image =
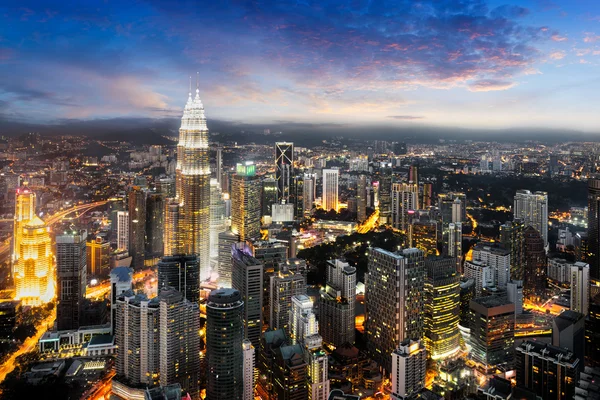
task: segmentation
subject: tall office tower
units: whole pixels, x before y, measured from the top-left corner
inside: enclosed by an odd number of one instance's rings
[[[257,364],[258,364],[260,384],[269,394],[273,394],[274,382],[274,378],[277,372],[276,357],[276,350],[287,345],[287,338],[284,330],[266,330],[261,339],[261,346],[259,351]]]
[[[245,245],[243,249],[232,247],[232,284],[233,288],[239,291],[245,304],[243,316],[243,321],[245,333],[245,337],[251,341],[255,348],[259,347],[262,330],[263,282],[263,266],[257,259],[252,256],[249,248]]]
[[[517,280],[510,280],[507,285],[507,297],[509,301],[515,304],[515,315],[523,314],[523,281]]]
[[[120,250],[129,250],[129,211],[117,211],[117,248]]]
[[[157,266],[158,272],[158,291],[168,288],[173,288],[181,293],[189,301],[193,303],[197,303],[199,299],[200,287],[200,283],[199,279],[200,269],[199,261],[197,255],[176,255],[174,256],[166,256],[162,257]]]
[[[322,208],[327,211],[334,210],[337,212],[338,210],[339,170],[337,169],[322,169]]]
[[[575,398],[575,389],[578,379],[579,365],[582,361],[577,358],[573,352],[541,342],[527,340],[515,348],[517,385],[530,390],[542,399],[549,400],[566,400]]]
[[[38,217],[34,215],[32,219],[19,221],[20,232],[17,238],[15,258],[17,262],[14,266],[15,300],[21,300],[21,305],[38,306],[53,300],[55,293],[55,271],[53,267],[53,258],[51,240],[47,225]]]
[[[490,296],[486,297],[482,297],[471,300],[470,307],[472,315],[471,326],[471,341],[472,349],[470,355],[475,362],[485,370],[495,369],[499,365],[507,363],[510,365],[513,359],[513,352],[515,328],[515,305],[503,296]]]
[[[543,238],[535,228],[529,226],[523,231],[524,245],[524,277],[523,275],[524,296],[529,299],[538,299],[544,296],[546,281],[547,260]]]
[[[507,284],[510,280],[510,252],[504,248],[494,247],[489,244],[484,242],[480,242],[473,247],[472,257],[474,261],[480,261],[493,270],[493,285],[498,288],[505,289]]]
[[[592,367],[600,367],[600,304],[596,301],[592,301],[589,306],[588,315],[585,321],[585,365]]]
[[[210,258],[213,259],[218,257],[219,251],[219,234],[223,232],[227,229],[225,213],[225,203],[220,186],[215,179],[211,179],[210,182]]]
[[[411,165],[409,168],[409,173],[408,178],[409,182],[413,183],[418,185],[419,181],[418,165]]]
[[[460,350],[460,333],[458,327],[460,316],[460,276],[456,269],[456,262],[454,258],[444,257],[429,257],[424,260],[427,273],[424,287],[425,297],[425,307],[424,311],[425,329],[424,342],[429,357],[435,360],[442,360],[456,355]]]
[[[365,174],[360,174],[357,180],[357,189],[356,193],[357,207],[357,221],[361,222],[365,221],[367,217],[366,212],[367,204],[367,200],[366,198],[367,194],[366,189],[367,183]]]
[[[133,286],[133,271],[128,267],[114,267],[110,273],[110,301],[111,319],[110,317],[111,325],[111,334],[115,335],[116,321],[117,299],[125,292],[132,290]]]
[[[206,352],[208,381],[206,391],[206,399],[223,399],[242,400],[244,393],[244,355],[243,351],[244,333],[243,317],[244,313],[244,304],[240,292],[234,289],[225,288],[212,291],[209,296],[206,311],[207,318],[206,325]]]
[[[292,297],[292,311],[291,320],[292,342],[295,344],[300,344],[304,350],[304,357],[308,367],[307,371],[308,379],[308,399],[315,400],[326,400],[329,394],[330,382],[328,378],[328,357],[322,347],[322,338],[318,333],[318,323],[315,315],[313,311],[313,302],[305,295],[301,295]]]
[[[576,262],[570,269],[570,287],[571,291],[570,310],[575,311],[587,316],[589,309],[590,287],[589,279],[590,271],[589,265],[581,262]]]
[[[249,340],[245,339],[242,343],[243,361],[243,386],[244,384],[242,400],[254,400],[254,381],[255,359],[255,348]]]
[[[426,370],[427,356],[425,346],[418,340],[406,339],[399,344],[398,348],[391,353],[392,363],[392,387],[391,400],[402,400],[415,398],[419,391],[425,387]]]
[[[276,177],[278,191],[278,201],[284,201],[289,204],[292,190],[292,177],[295,176],[294,169],[294,145],[290,142],[275,142],[275,149]]]
[[[172,177],[169,177],[165,178],[160,178],[158,184],[159,191],[163,196],[164,199],[174,198],[176,195],[176,184],[175,179],[171,178]]]
[[[261,215],[271,215],[272,211],[272,205],[278,203],[277,197],[278,193],[277,181],[273,178],[264,178],[261,183]]]
[[[380,220],[384,223],[389,223],[390,221],[392,210],[392,191],[393,173],[391,167],[381,167],[378,173],[378,190],[375,194],[377,197],[376,205],[377,203],[379,208]]]
[[[110,254],[111,252],[110,243],[101,236],[97,236],[86,243],[87,271],[87,275],[99,278],[104,278],[108,276],[110,272]]]
[[[256,174],[255,166],[251,161],[244,164],[237,164],[236,173],[233,178],[231,196],[232,203],[231,220],[231,228],[232,232],[240,236],[241,241],[260,238],[260,216],[261,212],[260,201],[260,181]]]
[[[216,149],[216,153],[215,166],[216,166],[215,177],[220,190],[221,189],[222,177],[222,170],[223,166],[222,159],[222,154],[223,148],[219,145]]]
[[[293,176],[292,183],[292,189],[290,197],[290,202],[294,211],[294,213],[299,219],[303,215],[304,209],[304,174],[298,174]]]
[[[410,212],[419,209],[418,198],[418,185],[411,183],[394,183],[392,186],[391,201],[391,206],[392,226],[397,229],[408,231],[410,223]]]
[[[283,223],[290,222],[294,221],[294,214],[295,208],[293,204],[272,204],[272,223]]]
[[[595,281],[600,279],[600,179],[589,179],[588,184],[588,228],[587,232],[588,254],[585,260],[581,260],[590,264],[590,279]]]
[[[177,199],[171,198],[166,201],[164,220],[164,232],[163,236],[164,254],[166,256],[181,254],[183,249],[181,242],[182,238],[179,229],[181,213],[180,212],[180,205]]]
[[[391,354],[406,338],[422,338],[424,325],[423,317],[424,305],[424,282],[426,274],[424,263],[424,253],[420,250],[414,248],[406,249],[393,253],[379,248],[372,248],[369,253],[365,302],[366,313],[365,332],[371,357],[375,360],[387,371],[391,371]]]
[[[466,194],[458,192],[451,192],[449,193],[442,193],[438,194],[438,208],[440,213],[441,221],[444,225],[446,225],[452,222],[463,222],[463,223],[467,221],[466,212]],[[452,212],[456,211],[458,206],[455,202],[458,198],[461,202],[460,211],[460,220],[456,220],[456,212]],[[454,219],[452,218],[454,213]]]
[[[524,223],[525,227],[531,226],[537,230],[542,238],[545,246],[548,244],[548,194],[545,192],[539,192],[532,193],[528,190],[518,190],[514,198],[514,206],[513,213],[515,219],[519,219]]]
[[[427,209],[432,205],[433,193],[433,184],[431,183],[424,183],[422,187],[423,187],[422,194],[421,208],[426,209]]]
[[[283,266],[270,277],[269,304],[270,315],[269,319],[270,323],[269,327],[275,330],[282,329],[286,334],[289,338],[290,332],[289,326],[292,303],[292,297],[294,296],[306,294],[306,279],[302,274],[291,271],[287,266]]]
[[[458,271],[462,271],[461,264],[462,266],[462,225],[461,221],[456,223],[450,223],[448,226],[448,233],[447,252],[447,256],[455,258],[456,270]]]
[[[304,174],[303,179],[303,183],[302,188],[303,192],[302,196],[303,200],[303,216],[309,216],[311,211],[313,208],[316,196],[316,174]]]
[[[273,390],[275,399],[296,399],[300,400],[308,399],[309,394],[307,382],[309,378],[307,372],[308,366],[305,360],[305,349],[299,344],[288,346],[280,346],[274,349]]]
[[[160,193],[148,193],[146,200],[146,225],[145,229],[146,233],[146,253],[155,257],[162,256],[164,251],[164,227],[165,205],[164,196]]]
[[[469,329],[471,324],[470,302],[475,296],[475,283],[473,279],[467,279],[465,278],[460,281],[460,320],[459,325],[463,328]]]
[[[320,329],[319,331],[325,343],[331,346],[338,347],[348,343],[353,344],[355,341],[355,315],[356,293],[356,268],[341,260],[329,260],[327,263],[327,274],[326,287],[320,290],[319,313]]]
[[[571,310],[566,310],[554,318],[552,326],[552,345],[558,347],[568,350],[574,353],[576,357],[580,360],[579,365],[580,373],[584,366],[586,337],[585,330],[585,315]]]
[[[524,228],[523,222],[517,219],[516,220],[510,221],[500,226],[500,241],[510,253],[510,259],[511,263],[510,274],[511,278],[518,280],[524,280],[524,265],[525,261],[524,254],[524,238],[523,234]]]
[[[177,383],[195,399],[200,395],[198,386],[200,367],[199,309],[197,303],[192,303],[183,298],[182,294],[171,288],[163,290],[157,297],[149,300],[142,294],[134,295],[131,291],[123,293],[117,300],[116,317],[115,342],[119,349],[116,365],[117,379],[128,385],[161,386]]]
[[[129,255],[132,256],[132,262],[131,266],[134,268],[141,268],[144,266],[145,256],[146,221],[146,192],[140,186],[135,186],[128,193],[129,230]]]
[[[240,240],[239,236],[228,230],[223,232],[219,233],[218,238],[219,243],[218,254],[218,273],[219,277],[218,281],[220,287],[231,287],[232,283],[232,247]]]
[[[464,277],[468,279],[472,279],[474,283],[474,293],[476,297],[482,296],[483,288],[494,286],[494,269],[481,260],[472,260],[464,262]]]
[[[35,213],[36,209],[36,194],[27,187],[17,188],[15,194],[15,207],[13,227],[12,258],[13,266],[15,266],[20,255],[19,252],[19,245],[21,242],[21,235],[23,231],[23,226],[33,220],[36,215]]]
[[[463,205],[460,199],[461,198],[455,198],[452,204],[452,214],[451,219],[452,223],[461,223],[462,221],[462,207],[466,206],[464,205]]]
[[[200,269],[200,280],[204,281],[210,277],[210,172],[208,138],[209,134],[207,126],[204,108],[199,96],[199,89],[196,87],[196,96],[192,98],[191,88],[183,113],[177,149],[176,184],[176,198],[179,203],[179,214],[177,228],[179,238],[175,241],[178,245],[176,251],[172,251],[167,255],[180,254],[195,254],[199,256]]]
[[[86,274],[87,270],[86,243],[87,232],[84,230],[78,231],[71,228],[63,234],[56,236],[56,258],[57,280],[57,330],[75,330],[79,328],[81,311],[85,297],[87,281]]]
[[[414,221],[408,225],[408,237],[409,247],[417,248],[423,251],[426,257],[429,256],[434,256],[438,254],[437,243],[437,224],[432,221]]]

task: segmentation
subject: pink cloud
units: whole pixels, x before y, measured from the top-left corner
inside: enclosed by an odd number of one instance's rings
[[[504,81],[491,79],[486,80],[479,80],[472,83],[468,85],[468,90],[472,92],[477,92],[498,91],[507,90],[517,85],[515,82]]]
[[[559,60],[563,59],[566,55],[564,51],[555,51],[551,53],[550,52],[549,57],[554,60]]]
[[[600,40],[600,36],[599,36],[594,33],[586,33],[586,35],[583,40],[586,43],[593,43],[599,40]]]
[[[558,42],[567,41],[568,39],[567,37],[556,34],[554,35],[552,35],[551,38],[553,41]]]

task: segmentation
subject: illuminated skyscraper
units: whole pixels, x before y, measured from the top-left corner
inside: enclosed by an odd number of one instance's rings
[[[283,329],[288,337],[290,333],[289,327],[292,302],[292,297],[298,295],[306,294],[306,281],[304,276],[289,270],[288,266],[282,265],[279,271],[274,273],[270,278],[269,304],[270,316],[269,320],[271,329]]]
[[[409,211],[419,210],[418,196],[419,192],[418,185],[413,183],[395,183],[392,185],[391,204],[392,226],[397,229],[408,231],[410,223],[409,216],[410,216]]]
[[[111,250],[109,242],[105,240],[102,236],[98,235],[86,244],[87,270],[87,275],[102,278],[107,276],[110,272],[110,256]]]
[[[216,179],[211,179],[210,184],[210,241],[210,256],[212,260],[218,257],[219,249],[219,234],[227,230],[225,214],[225,203],[220,186]]]
[[[159,292],[164,289],[171,287],[178,291],[189,301],[193,303],[198,302],[200,289],[199,272],[200,268],[197,255],[179,255],[175,256],[163,256],[157,266],[158,274],[158,288]]]
[[[146,200],[146,238],[145,242],[146,248],[146,253],[155,257],[162,256],[164,251],[164,246],[163,242],[164,236],[164,228],[165,198],[162,193],[153,192],[148,194]]]
[[[314,204],[315,199],[316,195],[316,174],[304,174],[303,181],[303,196],[302,194],[303,202],[303,216],[309,216]]]
[[[231,195],[232,207],[231,216],[232,218],[231,229],[234,234],[239,235],[241,241],[260,238],[260,212],[261,214],[260,200],[261,184],[259,179],[256,175],[255,165],[251,162],[247,162],[244,164],[237,164],[236,174],[233,178]]]
[[[120,250],[129,250],[129,215],[128,211],[118,211],[116,220],[117,224],[117,248]]]
[[[245,304],[243,318],[245,334],[245,338],[249,339],[255,348],[260,347],[260,338],[262,331],[263,282],[263,266],[257,259],[252,256],[249,247],[245,246],[242,248],[232,248],[232,284],[233,288],[239,291]]]
[[[537,230],[533,226],[528,226],[523,230],[524,246],[524,260],[523,293],[525,298],[537,300],[544,297],[546,285],[547,261],[543,238]]]
[[[14,221],[13,228],[13,266],[17,262],[19,255],[18,247],[20,242],[20,238],[22,233],[22,228],[27,222],[32,220],[35,216],[36,202],[36,197],[35,193],[26,187],[16,189]]]
[[[570,269],[570,280],[571,298],[570,309],[587,316],[589,309],[590,290],[589,277],[590,270],[589,265],[582,262],[576,262]]]
[[[165,209],[164,224],[164,234],[163,238],[164,248],[164,255],[167,256],[181,254],[182,245],[180,239],[179,223],[181,214],[180,213],[180,206],[177,199],[172,198],[167,200]]]
[[[339,181],[338,183],[339,175],[339,169],[323,169],[322,172],[322,208],[327,211],[333,210],[338,211],[338,199]]]
[[[71,229],[56,237],[57,300],[57,330],[71,330],[80,328],[80,317],[86,290],[87,281],[86,276],[86,240],[87,234],[86,230],[78,231]]]
[[[325,343],[334,347],[338,347],[348,343],[353,344],[355,341],[355,314],[356,292],[356,268],[341,260],[329,260],[327,263],[327,280],[325,288],[321,289],[320,295],[319,308],[320,333]]]
[[[429,357],[435,360],[442,359],[455,355],[460,349],[460,335],[458,327],[460,316],[460,276],[457,271],[455,258],[449,257],[429,257],[424,260],[427,274],[424,287],[425,293],[425,343]]]
[[[362,223],[366,218],[366,213],[367,201],[366,197],[367,195],[366,188],[367,184],[365,175],[361,174],[357,180],[357,189],[356,193],[357,207],[357,220]]]
[[[416,221],[408,225],[408,229],[409,247],[417,248],[423,251],[426,257],[438,255],[437,242],[437,224],[432,221]]]
[[[276,180],[272,178],[266,178],[262,180],[261,209],[261,215],[271,215],[272,211],[272,205],[277,203],[278,189]]]
[[[600,179],[590,179],[588,182],[588,236],[588,252],[582,261],[587,262],[590,267],[590,279],[595,280],[600,280]]]
[[[425,346],[418,340],[405,339],[391,355],[392,359],[392,389],[391,400],[402,400],[415,398],[419,391],[425,387],[426,369],[427,358]]]
[[[426,273],[424,263],[424,252],[415,248],[406,249],[396,252],[390,252],[380,248],[373,248],[369,250],[368,272],[366,285],[365,302],[366,312],[365,331],[370,355],[375,360],[387,371],[391,371],[392,364],[391,353],[406,339],[423,337],[424,324],[424,284]]]
[[[528,190],[518,190],[514,198],[514,206],[513,211],[515,219],[519,219],[524,222],[525,227],[530,226],[536,229],[544,241],[544,245],[548,245],[548,194],[545,192],[538,192],[532,193]]]
[[[292,190],[291,186],[292,184],[292,178],[294,175],[294,145],[290,142],[276,142],[275,145],[276,178],[278,189],[278,201],[284,201],[289,204]]]
[[[146,221],[146,194],[145,190],[138,186],[134,186],[128,193],[129,223],[129,255],[132,256],[132,262],[131,266],[134,268],[141,268],[144,266],[145,256]]]
[[[243,394],[243,400],[250,400],[254,399],[254,384],[255,356],[255,348],[249,340],[244,340],[242,345],[243,353],[243,362],[244,366],[243,371],[243,383],[244,387]]]
[[[46,224],[36,215],[30,220],[19,222],[20,232],[16,248],[16,264],[14,270],[14,277],[16,293],[15,300],[21,300],[23,305],[37,306],[51,301],[55,294],[55,275],[53,267],[53,257],[51,247],[51,239]]]
[[[171,243],[175,243],[175,250],[171,249],[170,254],[194,254],[198,255],[200,266],[200,280],[207,280],[210,276],[210,178],[208,132],[204,108],[199,96],[199,90],[197,87],[195,97],[192,98],[191,89],[183,113],[181,126],[179,132],[179,142],[177,148],[176,187],[176,198],[179,204],[178,231],[179,238],[170,238]]]

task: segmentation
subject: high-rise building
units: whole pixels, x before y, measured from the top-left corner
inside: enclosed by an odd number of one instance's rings
[[[309,216],[312,209],[313,209],[316,196],[316,174],[303,174],[303,183],[302,188],[303,192],[302,196],[303,200],[303,211],[302,216]]]
[[[180,205],[178,200],[174,198],[169,198],[166,202],[164,220],[164,233],[163,237],[164,253],[165,256],[169,256],[179,254],[181,254],[183,248],[181,244],[181,233],[179,230],[179,224],[181,215],[180,212]]]
[[[542,238],[546,247],[548,240],[548,194],[545,192],[537,192],[533,193],[528,190],[518,190],[514,198],[514,208],[513,210],[514,218],[522,221],[525,227],[530,226],[536,229]]]
[[[16,263],[14,267],[15,300],[21,300],[22,305],[38,306],[53,300],[55,293],[55,271],[53,267],[53,258],[51,240],[47,226],[40,218],[34,215],[32,219],[23,220],[18,223],[20,232],[16,239]]]
[[[116,322],[117,299],[124,293],[133,289],[133,272],[131,268],[127,267],[114,267],[110,273],[110,283],[111,287],[110,292],[110,299],[111,315],[110,319],[111,323],[111,334],[114,335],[114,331],[116,327],[117,320]]]
[[[186,300],[195,303],[199,301],[200,285],[199,276],[200,270],[199,261],[197,255],[177,255],[175,256],[166,256],[162,257],[157,266],[158,272],[158,288],[159,292],[166,288],[173,288],[181,293]]]
[[[365,332],[368,343],[367,347],[372,358],[376,361],[387,371],[391,371],[391,353],[406,339],[423,337],[424,324],[424,284],[426,273],[424,263],[424,255],[422,251],[414,248],[406,249],[394,253],[378,248],[372,248],[369,252],[368,269],[366,277],[365,305],[366,311]]]
[[[461,265],[462,265],[462,222],[457,222],[448,224],[447,256],[455,258],[457,272],[458,271],[462,271]]]
[[[358,176],[357,183],[356,197],[357,207],[357,221],[361,222],[365,221],[367,217],[366,212],[367,205],[367,201],[366,197],[367,195],[366,188],[367,184],[366,175],[362,174]]]
[[[57,330],[74,330],[80,327],[81,313],[85,296],[87,281],[86,275],[87,271],[86,242],[87,233],[85,230],[79,231],[72,228],[62,234],[56,236],[56,259],[57,281]]]
[[[194,399],[200,394],[198,388],[200,365],[199,309],[197,304],[189,302],[178,292],[173,289],[165,289],[156,297],[149,301],[143,294],[134,295],[131,291],[123,293],[116,301],[116,315],[115,342],[119,349],[116,364],[116,380],[131,386],[164,386],[178,382]]]
[[[570,287],[571,291],[570,306],[571,310],[582,314],[585,316],[588,314],[590,293],[590,283],[589,278],[590,270],[589,265],[582,262],[577,262],[570,268]]]
[[[392,363],[391,378],[392,376],[392,389],[391,400],[403,400],[415,398],[419,391],[425,387],[426,370],[427,356],[425,346],[418,340],[406,339],[399,344],[398,348],[391,353]]]
[[[206,353],[208,382],[206,392],[207,399],[225,399],[240,400],[244,398],[244,353],[243,349],[244,335],[244,325],[243,321],[244,305],[240,292],[234,289],[225,288],[211,291],[206,308],[207,319],[206,324]]]
[[[99,278],[107,277],[110,272],[110,256],[111,250],[109,242],[105,240],[102,236],[99,235],[86,243],[87,269],[87,275]]]
[[[600,367],[600,305],[596,301],[592,301],[589,306],[588,315],[585,321],[585,365],[592,367]]]
[[[338,210],[339,170],[337,169],[322,169],[322,208],[327,211],[334,210],[337,212]]]
[[[466,212],[466,194],[458,192],[452,192],[448,193],[442,193],[438,194],[438,207],[440,214],[441,221],[445,226],[451,223],[459,222],[463,223],[467,221]],[[457,212],[460,212],[460,219],[457,219]],[[456,201],[460,199],[460,204]]]
[[[513,360],[513,352],[515,328],[515,305],[503,296],[489,296],[473,299],[470,303],[470,307],[472,315],[471,324],[471,342],[472,348],[470,356],[481,370],[486,371],[493,369],[502,364],[511,364]]]
[[[423,251],[425,256],[435,256],[439,254],[437,247],[437,224],[432,221],[415,221],[408,224],[408,235],[409,247],[417,248]]]
[[[295,208],[293,204],[272,204],[272,223],[283,223],[290,222],[294,221],[294,212]]]
[[[289,328],[292,303],[292,297],[294,296],[306,294],[306,279],[302,274],[290,271],[288,267],[284,265],[270,277],[270,289],[269,293],[270,305],[270,315],[269,319],[270,323],[270,328],[276,330],[283,329],[288,337],[290,336],[290,330]]]
[[[231,287],[232,283],[232,247],[240,240],[239,236],[228,230],[223,232],[219,233],[218,238],[219,242],[218,255],[218,264],[219,286],[224,287]]]
[[[272,205],[278,203],[278,191],[277,180],[269,177],[262,180],[261,185],[261,215],[271,215],[272,211]]]
[[[33,220],[36,215],[36,208],[37,204],[36,199],[36,195],[32,190],[27,187],[17,188],[15,194],[15,207],[13,227],[13,237],[12,246],[13,244],[12,256],[13,266],[15,266],[20,256],[19,247],[21,242],[20,238],[23,231],[23,226]]]
[[[528,226],[523,230],[524,246],[524,262],[523,287],[524,297],[530,299],[538,299],[542,297],[545,291],[546,281],[547,259],[543,239],[537,230],[533,226]]]
[[[585,315],[571,310],[566,310],[554,318],[552,326],[552,345],[558,347],[568,350],[574,353],[576,357],[580,360],[579,365],[580,373],[583,369],[585,356]]]
[[[309,380],[307,371],[308,367],[305,357],[305,351],[299,343],[294,345],[276,347],[273,351],[274,355],[273,386],[274,398],[281,399],[308,399],[309,393],[307,382]]]
[[[427,273],[424,286],[425,298],[424,315],[425,325],[424,343],[429,357],[435,360],[445,359],[456,355],[460,349],[460,334],[458,326],[460,318],[460,276],[456,269],[456,262],[454,258],[446,257],[429,257],[424,260]]]
[[[566,400],[575,398],[575,387],[578,379],[579,365],[582,361],[577,358],[571,351],[540,342],[527,340],[515,348],[517,385],[533,391],[539,398],[551,400]]]
[[[222,180],[222,167],[223,169],[222,154],[223,149],[220,145],[216,149],[216,153],[215,164],[216,168],[215,175],[216,180],[220,190],[222,190],[221,184]]]
[[[164,229],[165,199],[162,193],[151,192],[147,194],[146,203],[146,225],[145,229],[146,233],[146,253],[154,257],[162,256],[164,251]]]
[[[508,300],[515,304],[515,315],[523,314],[523,281],[517,280],[512,280],[508,282],[506,290]]]
[[[160,193],[162,194],[165,199],[174,198],[176,195],[176,184],[175,179],[171,178],[172,177],[168,177],[166,178],[160,178],[158,184],[158,188]]]
[[[510,274],[511,278],[517,280],[524,280],[525,257],[524,256],[524,239],[523,232],[525,227],[521,220],[516,219],[508,222],[500,226],[500,241],[503,245],[510,253],[510,263],[511,261]]]
[[[196,95],[192,98],[191,88],[183,113],[177,148],[176,183],[176,199],[179,204],[179,215],[176,220],[178,237],[169,239],[177,246],[166,255],[181,254],[195,254],[199,257],[200,269],[200,280],[204,280],[210,277],[210,174],[208,132],[204,108],[199,96],[199,89],[196,87]],[[169,222],[173,223],[176,219],[172,218]],[[166,226],[172,231],[172,227]]]
[[[284,201],[289,204],[292,190],[292,177],[295,176],[294,169],[294,145],[290,142],[275,142],[275,149],[276,177],[278,191],[278,201]]]
[[[252,256],[250,250],[246,245],[241,248],[232,247],[232,285],[234,289],[238,290],[245,304],[244,308],[243,319],[245,338],[250,340],[255,348],[259,348],[263,322],[262,318],[263,296],[263,267],[262,263]]]
[[[313,302],[305,295],[301,295],[292,297],[292,310],[291,321],[292,343],[301,345],[303,349],[304,357],[307,367],[308,399],[313,400],[326,400],[329,394],[330,382],[328,378],[328,358],[327,354],[322,347],[322,338],[318,333],[318,323],[315,315],[313,311]]]
[[[464,262],[464,278],[473,280],[474,284],[473,287],[475,297],[481,297],[484,288],[494,286],[494,272],[493,268],[489,266],[481,260],[473,260]]]
[[[493,277],[493,285],[501,289],[506,289],[506,285],[510,280],[510,252],[504,248],[496,247],[484,242],[480,242],[473,247],[472,257],[474,261],[479,261],[492,269]]]
[[[135,186],[128,193],[129,230],[129,255],[132,256],[132,262],[131,266],[134,268],[141,268],[144,266],[145,256],[146,221],[146,192],[140,186]]]
[[[255,359],[255,348],[249,340],[245,339],[242,343],[243,361],[243,383],[244,387],[242,400],[254,400],[254,381]]]
[[[319,331],[325,343],[331,346],[338,347],[348,343],[353,344],[355,340],[355,314],[356,292],[356,268],[341,260],[329,260],[327,263],[327,274],[326,287],[320,290],[319,313]]]
[[[237,164],[236,173],[233,178],[231,196],[232,203],[231,220],[231,229],[234,234],[239,235],[241,241],[243,241],[260,238],[260,216],[261,212],[260,201],[260,181],[256,174],[255,165],[251,162],[247,162],[243,164]]]
[[[590,278],[593,280],[600,280],[600,179],[594,179],[596,178],[588,180],[588,217],[587,244],[588,253],[584,260],[580,260],[586,262],[590,265]]]
[[[225,203],[220,186],[216,179],[211,179],[210,182],[210,258],[213,259],[218,258],[219,250],[219,234],[225,231],[227,228],[225,213]]]
[[[427,209],[432,205],[433,191],[433,184],[431,183],[425,182],[422,186],[422,198],[421,205],[422,209]]]
[[[410,223],[410,217],[412,211],[420,209],[418,200],[419,190],[418,185],[414,183],[392,183],[391,202],[391,206],[392,226],[397,229],[408,231]]]
[[[129,211],[117,211],[117,248],[120,250],[129,250]]]

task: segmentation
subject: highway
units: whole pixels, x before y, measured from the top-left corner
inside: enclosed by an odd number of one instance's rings
[[[0,368],[0,382],[3,382],[7,375],[13,371],[16,365],[15,362],[16,358],[33,350],[38,345],[38,341],[46,331],[48,327],[53,325],[56,317],[56,309],[54,309],[50,315],[43,321],[39,325],[35,335],[26,339],[16,352],[14,352],[8,360],[6,360]]]
[[[363,234],[368,232],[375,228],[377,224],[379,217],[379,211],[377,208],[367,219],[358,226],[357,231],[358,233]]]

